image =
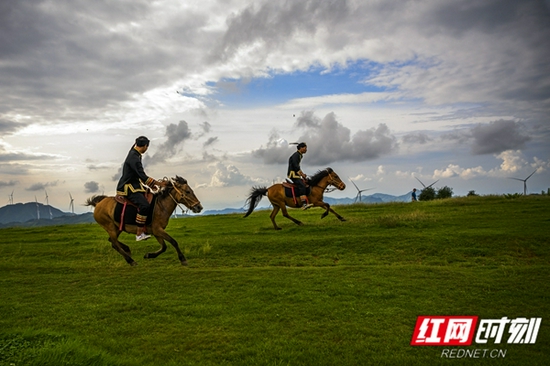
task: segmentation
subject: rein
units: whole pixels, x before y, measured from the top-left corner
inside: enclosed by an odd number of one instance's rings
[[[323,187],[318,183],[314,186],[322,188],[327,191],[327,193],[330,192],[334,191],[335,189],[339,189],[336,185],[334,179],[332,175],[334,173],[329,173],[328,170],[324,170],[327,172],[328,181],[327,182],[327,186]],[[337,188],[332,189],[328,189],[327,187],[328,185],[332,185]]]
[[[186,210],[186,209],[182,207],[180,203],[173,197],[171,193],[169,193],[170,198],[172,198],[172,200],[176,203],[177,207],[179,207],[182,211],[183,212],[187,211]]]
[[[178,207],[184,212],[187,210],[183,207],[181,205],[174,197],[171,192],[168,192],[169,197],[173,200],[177,207]],[[172,185],[173,186],[169,188],[173,188],[177,193],[179,193],[181,197],[184,197],[183,193],[177,188],[176,188],[174,180],[171,178],[169,180]],[[163,210],[166,211],[160,200],[157,199],[157,203],[161,206],[163,206]],[[160,189],[157,189],[154,193],[160,192],[159,191]],[[164,178],[165,181],[169,179],[165,178]]]

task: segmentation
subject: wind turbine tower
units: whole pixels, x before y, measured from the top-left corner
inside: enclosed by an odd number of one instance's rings
[[[361,201],[362,203],[362,192],[367,191],[372,189],[374,188],[371,188],[360,190],[356,184],[354,183],[352,179],[348,177],[349,179],[355,187],[358,192],[355,198],[354,203],[356,203],[358,199],[360,203]]]
[[[47,191],[45,189],[45,195],[46,203],[48,207],[49,212],[50,220],[54,218],[53,217],[51,210],[51,206],[49,206],[49,203]]]
[[[69,208],[71,211],[73,215],[74,213],[74,199],[69,191],[70,199],[70,203]]]
[[[524,185],[524,194],[525,196],[527,191],[527,187],[526,183],[529,178],[534,174],[535,174],[536,170],[534,172],[530,174],[527,178],[523,179],[517,178],[510,178],[508,179],[512,179],[520,181],[523,181]]]
[[[12,193],[8,196],[9,198],[9,204],[12,205],[14,204],[13,198],[13,194],[14,192],[12,189]]]
[[[36,197],[35,195],[35,199],[37,211],[37,218],[39,221],[40,217],[40,214],[39,205]]]

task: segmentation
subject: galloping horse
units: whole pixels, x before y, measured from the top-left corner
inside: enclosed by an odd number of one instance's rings
[[[253,187],[249,196],[246,202],[250,205],[244,217],[249,216],[259,203],[263,196],[267,196],[273,206],[273,210],[270,216],[272,222],[276,230],[282,230],[277,225],[275,221],[275,217],[281,209],[284,217],[288,218],[298,225],[302,225],[302,222],[290,216],[287,211],[286,206],[297,208],[301,206],[299,200],[297,204],[292,197],[286,197],[285,193],[285,189],[282,183],[272,185],[268,188],[264,187]],[[345,221],[345,219],[334,211],[328,203],[323,202],[323,194],[328,185],[332,185],[340,190],[344,190],[346,186],[335,172],[330,168],[318,172],[310,178],[308,183],[311,188],[311,192],[307,197],[309,202],[315,206],[325,208],[325,211],[320,218],[326,217],[330,211],[341,221]]]
[[[182,203],[193,212],[197,213],[201,212],[203,208],[199,201],[185,179],[176,175],[176,178],[167,180],[165,177],[166,186],[160,189],[155,195],[156,202],[153,211],[151,224],[147,226],[147,232],[153,235],[162,247],[156,252],[147,253],[143,258],[155,258],[166,250],[165,240],[169,241],[177,251],[178,257],[182,265],[187,265],[187,261],[178,244],[165,230],[169,220],[178,203]],[[94,206],[94,220],[106,230],[109,235],[109,241],[114,249],[121,254],[128,263],[133,266],[138,264],[131,258],[131,251],[129,247],[117,239],[122,231],[135,234],[138,226],[126,224],[121,231],[120,226],[120,218],[115,218],[115,210],[117,203],[114,197],[101,195],[89,198],[86,202],[86,206]]]

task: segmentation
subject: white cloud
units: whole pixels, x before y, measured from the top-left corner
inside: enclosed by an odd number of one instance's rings
[[[220,187],[243,186],[253,184],[258,182],[258,180],[247,176],[241,173],[237,167],[231,164],[227,165],[221,162],[217,162],[208,166],[209,169],[214,170],[210,183],[209,182],[208,187],[214,187],[218,188]]]
[[[513,173],[518,171],[522,169],[527,163],[524,159],[520,150],[509,150],[501,153],[496,157],[503,160],[500,166],[501,170],[505,172]]]

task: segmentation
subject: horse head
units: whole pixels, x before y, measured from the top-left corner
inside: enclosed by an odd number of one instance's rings
[[[169,185],[175,192],[173,199],[177,202],[183,204],[193,212],[196,213],[200,213],[203,208],[200,202],[189,185],[186,179],[178,176],[174,178],[169,178]]]
[[[330,167],[326,169],[328,179],[328,183],[329,185],[333,185],[335,187],[339,190],[344,190],[346,187],[345,183],[341,180],[337,173],[335,172],[330,168]]]

